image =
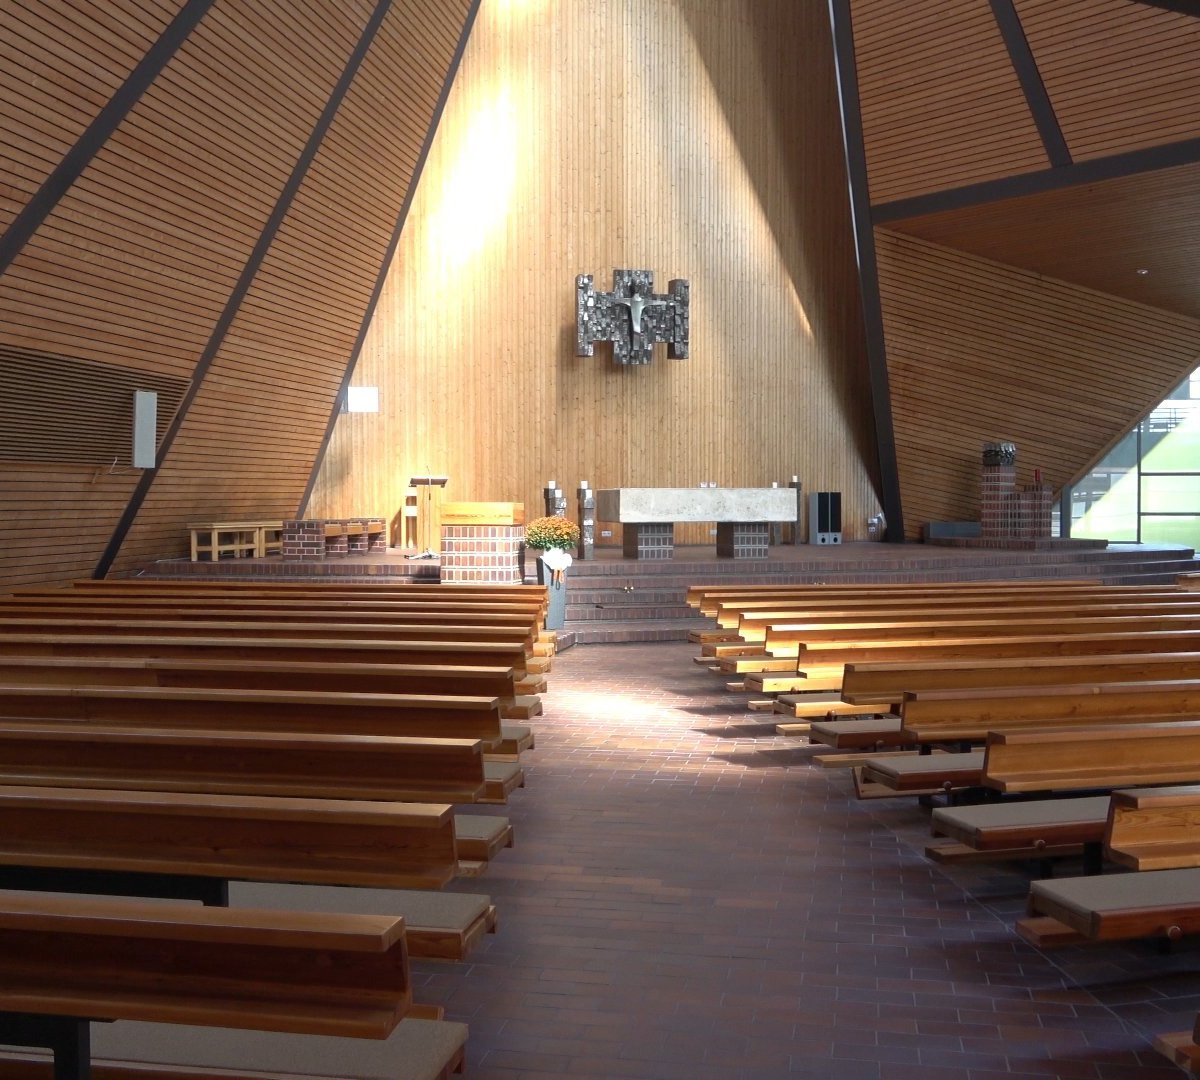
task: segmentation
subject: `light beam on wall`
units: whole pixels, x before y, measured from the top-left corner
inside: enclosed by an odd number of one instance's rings
[[[518,137],[516,111],[509,87],[505,85],[491,98],[480,103],[470,121],[451,166],[447,169],[439,199],[430,217],[427,236],[434,265],[440,264],[445,275],[458,271],[481,251],[492,235],[504,226],[516,184]]]

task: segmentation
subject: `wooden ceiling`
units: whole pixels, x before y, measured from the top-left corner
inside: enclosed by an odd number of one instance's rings
[[[1200,18],[1134,0],[1013,0],[1012,6],[1044,92],[1045,119],[1058,127],[1069,160],[1051,168],[1046,152],[1029,144],[1038,101],[1022,93],[989,4],[976,0],[913,4],[903,12],[874,0],[854,0],[855,30],[863,106],[864,136],[873,204],[887,228],[1176,313],[1200,317],[1200,147],[1187,148],[1200,136]],[[916,216],[894,217],[896,199],[927,198]],[[1167,167],[1149,155],[1169,150],[1186,163]],[[925,26],[923,42],[909,44],[909,23]],[[974,122],[970,130],[949,128],[947,117]],[[951,209],[933,210],[939,193],[947,193]],[[969,184],[983,185],[974,195],[962,191]]]
[[[904,220],[889,226],[893,230],[1165,310],[1200,318],[1200,167],[1198,163],[1086,185],[1061,189]]]

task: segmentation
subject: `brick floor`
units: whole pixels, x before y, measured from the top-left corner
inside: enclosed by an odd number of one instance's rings
[[[610,1077],[738,1080],[782,1076],[885,1080],[990,1080],[1001,1077],[1137,1080],[1184,1075],[1148,1049],[1151,1033],[1190,1027],[1200,1003],[1200,953],[1186,945],[1168,957],[1143,944],[1041,953],[1017,939],[1011,924],[1021,908],[1029,877],[1013,866],[944,869],[923,858],[928,812],[907,800],[854,801],[848,776],[808,764],[809,750],[774,735],[769,715],[745,712],[745,699],[690,661],[697,648],[680,642],[578,647],[556,657],[534,750],[524,756],[528,785],[509,800],[518,846],[496,858],[483,878],[462,881],[463,891],[490,891],[500,911],[500,929],[463,965],[416,964],[416,999],[445,1005],[448,1017],[469,1022],[468,1075],[478,1078]]]

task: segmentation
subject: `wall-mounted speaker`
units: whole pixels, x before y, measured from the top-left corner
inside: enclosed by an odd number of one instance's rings
[[[132,463],[135,468],[156,468],[157,421],[157,409],[158,395],[156,391],[134,391],[134,411]]]
[[[810,544],[840,544],[842,540],[841,492],[814,492],[809,494],[808,531]]]

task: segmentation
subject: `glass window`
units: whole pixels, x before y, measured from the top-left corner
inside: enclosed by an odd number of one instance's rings
[[[1113,541],[1171,544],[1200,548],[1200,368],[1194,370],[1071,490],[1071,536],[1108,539]]]

